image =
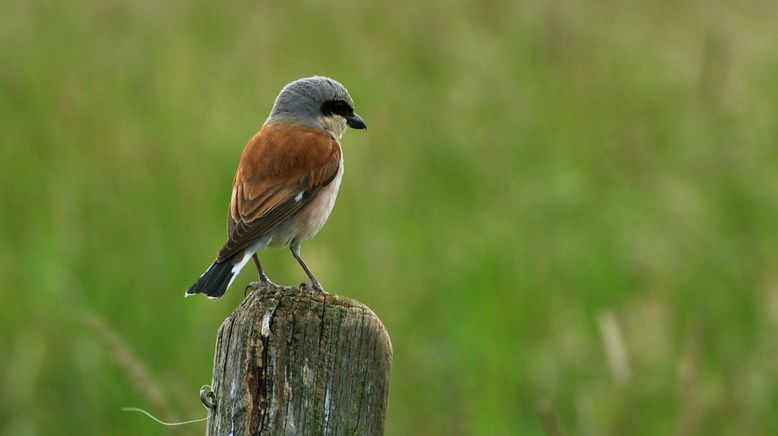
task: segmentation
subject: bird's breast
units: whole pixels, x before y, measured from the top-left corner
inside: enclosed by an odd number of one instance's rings
[[[341,182],[344,170],[343,160],[341,159],[337,173],[331,182],[319,192],[317,196],[307,205],[294,215],[289,218],[271,231],[272,237],[270,244],[272,246],[285,246],[290,244],[294,240],[303,240],[312,237],[321,229],[331,213],[334,206]]]

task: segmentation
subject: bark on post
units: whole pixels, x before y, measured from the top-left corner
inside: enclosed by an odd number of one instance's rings
[[[208,422],[208,435],[322,434],[375,435],[383,433],[391,370],[392,351],[389,337],[379,318],[366,306],[344,297],[287,287],[265,287],[249,294],[242,303],[224,322],[218,331],[212,386],[216,404]]]

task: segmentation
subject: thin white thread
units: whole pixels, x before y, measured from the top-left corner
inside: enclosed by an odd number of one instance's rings
[[[145,410],[139,408],[131,407],[122,407],[120,411],[129,412],[136,412],[141,413],[147,416],[158,423],[163,425],[170,426],[175,426],[188,424],[201,422],[206,421],[208,417],[192,420],[180,422],[165,422],[155,417]]]

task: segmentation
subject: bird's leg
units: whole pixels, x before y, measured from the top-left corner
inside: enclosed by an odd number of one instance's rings
[[[260,283],[265,285],[269,284],[270,285],[275,285],[269,278],[265,273],[262,267],[257,254],[255,253],[252,257],[259,275]]]
[[[273,287],[277,287],[277,285],[271,281],[264,271],[262,267],[257,254],[255,253],[252,257],[258,272],[260,282],[252,282],[247,286],[246,291],[250,288],[255,291],[261,287],[269,286]]]
[[[306,273],[311,281],[312,287],[313,289],[321,292],[326,293],[326,292],[321,285],[315,276],[308,267],[300,255],[300,245],[299,241],[296,241],[291,244],[290,248],[292,253],[295,258],[299,263]],[[304,285],[306,284],[301,284],[301,289]]]

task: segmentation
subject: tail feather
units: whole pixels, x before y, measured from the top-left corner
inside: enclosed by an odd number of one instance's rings
[[[236,273],[233,270],[235,266],[229,260],[221,263],[215,262],[208,269],[187,291],[185,296],[188,296],[200,293],[207,295],[211,299],[217,299],[223,296],[232,281],[232,279]]]
[[[200,293],[207,295],[211,299],[217,299],[223,296],[241,270],[247,263],[258,249],[265,247],[269,242],[271,238],[269,236],[258,240],[253,244],[244,250],[240,257],[235,256],[222,262],[214,262],[184,295],[188,296]]]

